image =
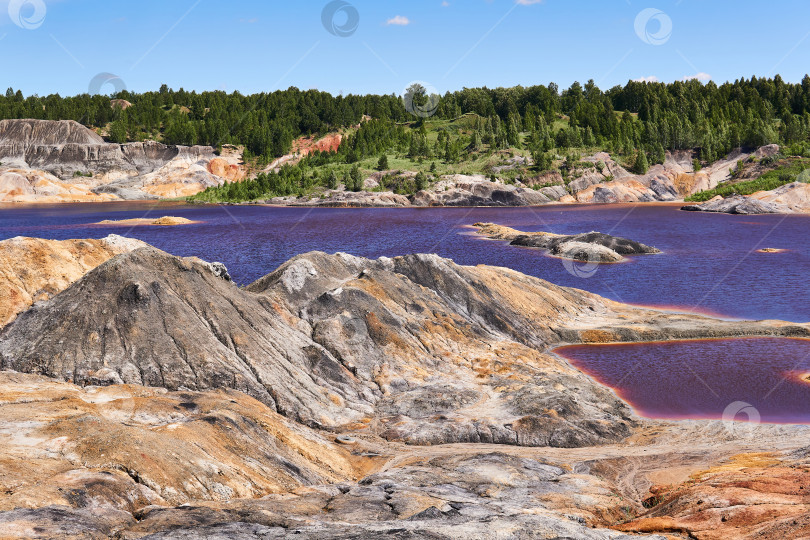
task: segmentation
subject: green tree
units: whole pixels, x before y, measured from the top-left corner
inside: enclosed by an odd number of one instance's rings
[[[637,174],[642,175],[647,173],[649,169],[649,164],[646,153],[643,149],[640,149],[637,154],[634,166],[634,172]]]
[[[421,191],[426,189],[428,185],[428,181],[427,176],[421,171],[416,174],[415,180],[415,188],[417,192]]]
[[[355,192],[362,191],[364,182],[360,171],[358,166],[354,165],[351,170],[350,174],[350,178],[351,190]]]
[[[380,157],[377,164],[377,169],[381,171],[389,169],[389,165],[388,156],[384,154],[380,156]]]
[[[109,137],[111,141],[120,144],[127,143],[127,132],[126,127],[122,121],[118,120],[113,122],[110,126],[109,133]]]
[[[326,186],[332,190],[336,190],[339,186],[339,180],[335,170],[330,170],[329,174],[327,178]]]

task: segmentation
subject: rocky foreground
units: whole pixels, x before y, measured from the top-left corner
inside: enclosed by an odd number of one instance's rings
[[[634,308],[501,268],[460,266],[431,254],[374,260],[315,252],[299,256],[244,289],[234,286],[222,266],[132,245],[110,259],[109,246],[99,243],[96,267],[85,257],[86,268],[63,277],[58,266],[77,257],[82,240],[47,245],[33,239],[14,239],[15,246],[39,250],[42,267],[30,278],[44,288],[53,275],[52,297],[29,306],[18,304],[16,318],[0,332],[0,530],[6,538],[431,538],[623,538],[635,534],[699,538],[784,538],[810,534],[808,479],[807,429],[799,426],[754,426],[744,429],[721,422],[656,422],[637,418],[621,399],[549,351],[556,345],[752,335],[810,336],[810,326],[772,321],[738,322]],[[48,249],[61,254],[48,269]]]

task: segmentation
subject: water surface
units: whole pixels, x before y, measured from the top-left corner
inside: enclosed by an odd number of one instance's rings
[[[485,264],[503,266],[562,285],[579,287],[625,303],[674,307],[678,309],[707,312],[730,318],[774,318],[798,322],[810,321],[810,290],[807,286],[807,270],[810,266],[810,216],[738,216],[683,212],[673,205],[552,205],[535,208],[465,208],[319,209],[252,206],[199,206],[174,203],[136,203],[0,206],[0,239],[21,235],[56,239],[101,237],[114,233],[138,238],[174,254],[224,262],[238,283],[246,284],[268,273],[293,256],[307,251],[344,252],[367,257],[391,256],[432,251],[466,265]],[[502,242],[479,239],[468,227],[479,221],[490,221],[524,230],[572,234],[594,230],[625,237],[661,248],[665,254],[636,257],[627,263],[601,266],[592,277],[584,278],[570,274],[560,260],[547,257],[540,251],[509,246]],[[204,223],[173,228],[96,226],[90,224],[106,219],[157,217],[165,215],[181,216]],[[755,254],[754,249],[766,247],[787,248],[789,252],[777,254]]]
[[[775,423],[810,423],[810,382],[805,379],[810,373],[810,340],[783,338],[738,338],[732,339],[630,344],[569,346],[554,351],[603,384],[612,388],[642,416],[662,419],[719,419],[758,420]]]

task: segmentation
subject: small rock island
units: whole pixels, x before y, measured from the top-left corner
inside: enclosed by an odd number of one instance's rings
[[[627,255],[657,254],[662,252],[658,249],[635,241],[594,231],[575,235],[563,235],[546,232],[525,232],[492,223],[476,223],[474,226],[480,234],[492,239],[509,241],[510,245],[542,249],[547,251],[549,255],[560,258],[601,263],[616,263],[624,261]]]

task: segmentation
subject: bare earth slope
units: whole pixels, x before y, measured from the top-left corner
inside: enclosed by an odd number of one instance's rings
[[[0,241],[0,328],[10,322],[21,312],[29,308],[34,302],[47,299],[62,291],[88,271],[114,256],[147,246],[143,242],[114,235],[100,240],[74,240],[58,241],[19,237]]]
[[[35,305],[0,332],[0,367],[26,373],[0,372],[0,530],[9,538],[395,538],[626,538],[626,532],[671,533],[703,538],[784,538],[803,530],[801,487],[806,470],[806,429],[800,426],[755,426],[743,433],[722,422],[654,422],[637,418],[620,399],[549,351],[556,344],[755,335],[810,336],[807,324],[725,321],[630,307],[501,268],[460,266],[430,254],[375,260],[316,252],[298,256],[243,290],[228,281],[222,268],[196,259],[181,259],[147,246],[109,259],[46,302]],[[754,462],[738,456],[765,451],[769,454]],[[769,503],[767,523],[760,520],[763,499]],[[782,484],[763,484],[770,474]]]
[[[127,199],[178,197],[192,195],[206,188],[242,178],[244,174],[238,158],[231,155],[216,157],[213,148],[198,146],[191,147],[169,146],[151,141],[123,144],[107,143],[93,131],[73,121],[19,120],[0,120],[0,202],[88,202]]]
[[[793,213],[802,214],[810,213],[810,184],[799,182],[793,182],[768,191],[760,191],[747,196],[736,195],[724,198],[718,197],[701,204],[687,205],[682,209],[692,211],[715,212],[735,214],[765,214],[772,213],[789,214]]]

